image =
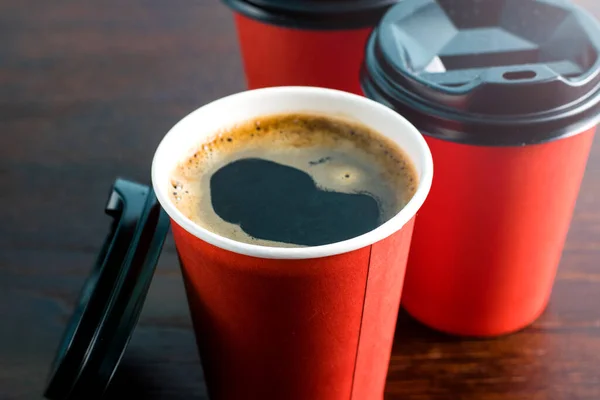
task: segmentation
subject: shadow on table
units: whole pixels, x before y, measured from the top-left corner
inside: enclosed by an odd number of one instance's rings
[[[412,317],[401,307],[398,318],[395,334],[395,341],[400,341],[404,343],[410,343],[411,341],[445,343],[461,341],[465,339],[459,337],[447,334],[434,330],[419,322]]]
[[[177,370],[168,372],[164,371],[167,366],[155,363],[149,365],[142,363],[134,356],[126,356],[119,366],[104,397],[113,400],[123,399],[158,400],[210,400],[201,382],[192,384],[194,374],[190,374],[179,368]]]
[[[117,370],[109,388],[105,396],[107,398],[118,398],[125,397],[125,394],[135,394],[135,398],[148,399],[157,398],[155,391],[153,389],[153,383],[149,377],[144,375],[144,371],[136,365],[133,365],[128,362],[123,362]]]

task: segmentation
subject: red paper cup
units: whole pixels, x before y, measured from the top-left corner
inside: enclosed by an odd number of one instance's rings
[[[368,97],[388,105],[406,117],[424,134],[433,154],[436,170],[431,192],[420,213],[416,224],[407,271],[403,305],[412,316],[435,329],[458,335],[486,337],[511,333],[531,324],[544,310],[549,300],[600,113],[600,26],[587,12],[569,2],[506,2],[491,8],[476,0],[464,0],[459,12],[454,5],[437,0],[429,2],[425,13],[420,0],[406,0],[391,9],[369,41],[363,77],[363,86]],[[420,29],[426,22],[432,25],[430,30]]]
[[[365,46],[368,36],[384,12],[395,0],[389,0],[303,1],[264,0],[260,1],[236,0],[225,1],[235,12],[235,20],[247,83],[249,89],[277,86],[313,86],[331,88],[361,94],[359,74]]]
[[[383,394],[415,214],[427,196],[432,178],[432,163],[428,147],[418,131],[392,110],[360,96],[333,90],[316,88],[283,87],[255,90],[232,95],[200,108],[179,122],[163,139],[153,161],[152,180],[159,201],[171,218],[176,247],[179,254],[196,336],[211,399],[298,399],[357,400],[382,398]],[[420,180],[418,190],[408,205],[389,221],[367,234],[345,241],[322,246],[299,248],[275,248],[241,243],[217,235],[195,224],[184,216],[171,202],[168,195],[170,174],[177,164],[217,131],[243,121],[265,115],[298,111],[347,116],[369,126],[397,143],[415,164]]]
[[[595,127],[566,138],[539,145],[503,147],[485,147],[453,143],[427,136],[436,166],[436,175],[430,195],[421,210],[415,230],[403,300],[403,304],[409,313],[426,324],[449,333],[473,336],[491,336],[513,332],[531,324],[544,310],[549,300],[595,131]]]

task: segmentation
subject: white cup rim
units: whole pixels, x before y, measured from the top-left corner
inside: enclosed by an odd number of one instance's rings
[[[244,91],[224,97],[209,103],[197,109],[186,116],[171,128],[161,141],[155,153],[152,164],[152,183],[158,200],[163,208],[173,221],[195,237],[219,248],[243,255],[271,259],[305,259],[325,257],[346,253],[366,247],[378,242],[401,230],[416,214],[424,202],[430,190],[433,176],[433,163],[431,153],[427,144],[423,137],[411,123],[391,109],[374,101],[361,96],[337,90],[314,87],[274,87]],[[249,102],[268,95],[328,97],[330,101],[342,100],[375,110],[383,117],[393,119],[398,128],[418,146],[418,160],[412,159],[413,163],[420,163],[422,171],[419,178],[419,184],[414,195],[407,205],[388,221],[371,231],[359,236],[335,243],[317,246],[292,248],[274,247],[239,242],[214,233],[198,225],[185,216],[173,203],[168,194],[169,185],[167,177],[181,158],[176,159],[170,154],[168,143],[172,136],[184,128],[190,120],[198,117],[198,113],[206,113],[226,107],[230,102],[247,100]],[[224,126],[229,123],[242,121],[223,121]],[[201,145],[203,140],[198,140],[197,145]],[[167,164],[171,169],[166,173]],[[320,112],[316,108],[313,112]]]

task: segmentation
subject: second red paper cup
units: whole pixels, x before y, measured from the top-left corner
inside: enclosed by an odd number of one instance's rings
[[[532,323],[544,310],[549,300],[600,113],[600,26],[588,13],[567,1],[522,1],[489,3],[472,0],[456,2],[405,0],[389,11],[369,41],[363,78],[365,95],[393,108],[406,117],[424,134],[432,152],[436,170],[431,193],[417,218],[402,304],[411,315],[431,327],[454,334],[473,336],[492,336],[514,332]]]
[[[152,168],[153,184],[159,201],[171,218],[176,246],[180,257],[187,294],[208,389],[212,399],[358,400],[383,398],[384,389],[415,215],[428,194],[433,172],[431,156],[424,139],[407,121],[388,108],[360,96],[322,88],[283,88],[254,90],[234,95],[204,106],[181,121],[164,138],[156,153]],[[298,248],[267,247],[237,242],[218,235],[196,225],[182,214],[169,199],[170,174],[175,166],[190,150],[208,140],[219,130],[243,121],[266,115],[301,111],[350,116],[398,144],[412,161],[419,177],[419,186],[411,201],[392,219],[366,234],[344,241],[321,246]]]
[[[396,0],[247,0],[223,0],[234,12],[247,83],[250,89],[275,86],[313,86],[337,89],[360,94],[359,73],[365,46],[368,36],[383,14]]]

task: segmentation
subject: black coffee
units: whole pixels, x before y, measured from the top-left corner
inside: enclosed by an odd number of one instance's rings
[[[284,114],[264,117],[243,123],[218,134],[177,167],[172,176],[172,199],[180,211],[197,224],[213,232],[237,241],[268,246],[289,247],[322,245],[349,239],[371,231],[397,214],[413,196],[417,185],[417,177],[413,166],[400,148],[390,140],[362,125],[339,118],[299,114]]]

